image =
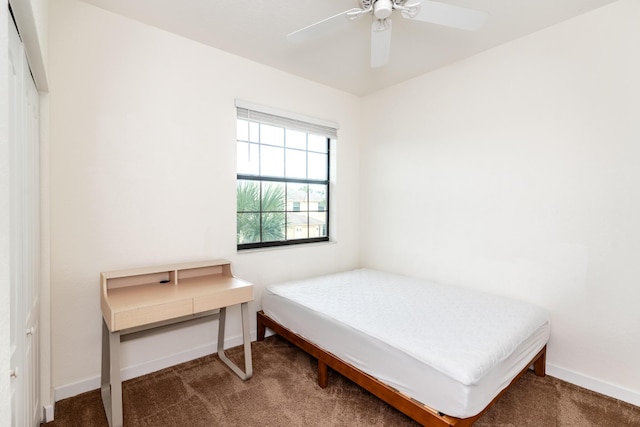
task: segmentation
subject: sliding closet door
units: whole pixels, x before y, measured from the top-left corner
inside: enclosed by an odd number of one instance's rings
[[[23,172],[23,199],[24,209],[22,242],[23,246],[23,278],[24,304],[25,310],[24,317],[25,349],[25,401],[27,421],[24,425],[36,427],[40,425],[42,414],[40,399],[40,348],[39,317],[40,309],[39,304],[40,286],[40,207],[39,140],[39,96],[30,72],[26,72],[22,74],[25,80],[24,93],[25,104],[23,109],[24,119],[23,123],[24,141],[22,156]]]
[[[12,427],[37,427],[41,420],[39,381],[39,333],[40,229],[39,138],[38,96],[16,28],[10,18],[9,27],[9,122],[10,172],[10,265],[11,325],[10,342]]]

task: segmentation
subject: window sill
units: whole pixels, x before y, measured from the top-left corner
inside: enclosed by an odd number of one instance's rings
[[[330,240],[328,241],[300,244],[287,245],[267,247],[258,248],[244,249],[240,250],[236,249],[236,253],[240,255],[250,253],[272,251],[291,250],[308,248],[329,245],[333,245],[338,243],[334,240]]]

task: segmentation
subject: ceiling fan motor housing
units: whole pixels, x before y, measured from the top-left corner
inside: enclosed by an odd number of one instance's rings
[[[393,4],[392,0],[376,0],[373,4],[373,12],[374,16],[378,19],[385,19],[389,17],[392,13],[393,9]]]

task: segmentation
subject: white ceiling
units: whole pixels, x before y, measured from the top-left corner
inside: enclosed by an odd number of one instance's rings
[[[435,69],[613,2],[617,0],[438,0],[444,3],[485,11],[489,14],[488,22],[479,30],[471,32],[403,19],[398,13],[394,13],[390,63],[382,68],[370,69],[369,64],[371,18],[365,16],[356,21],[346,21],[344,25],[324,37],[300,45],[289,43],[285,37],[288,33],[359,5],[358,0],[84,0],[85,2],[231,53],[357,95],[365,95]]]

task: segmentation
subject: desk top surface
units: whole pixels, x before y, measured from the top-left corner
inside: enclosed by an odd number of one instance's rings
[[[216,261],[169,265],[137,269],[123,270],[101,274],[101,309],[107,326],[113,331],[150,324],[156,322],[196,314],[253,300],[253,284],[233,276],[228,262],[224,263]]]

